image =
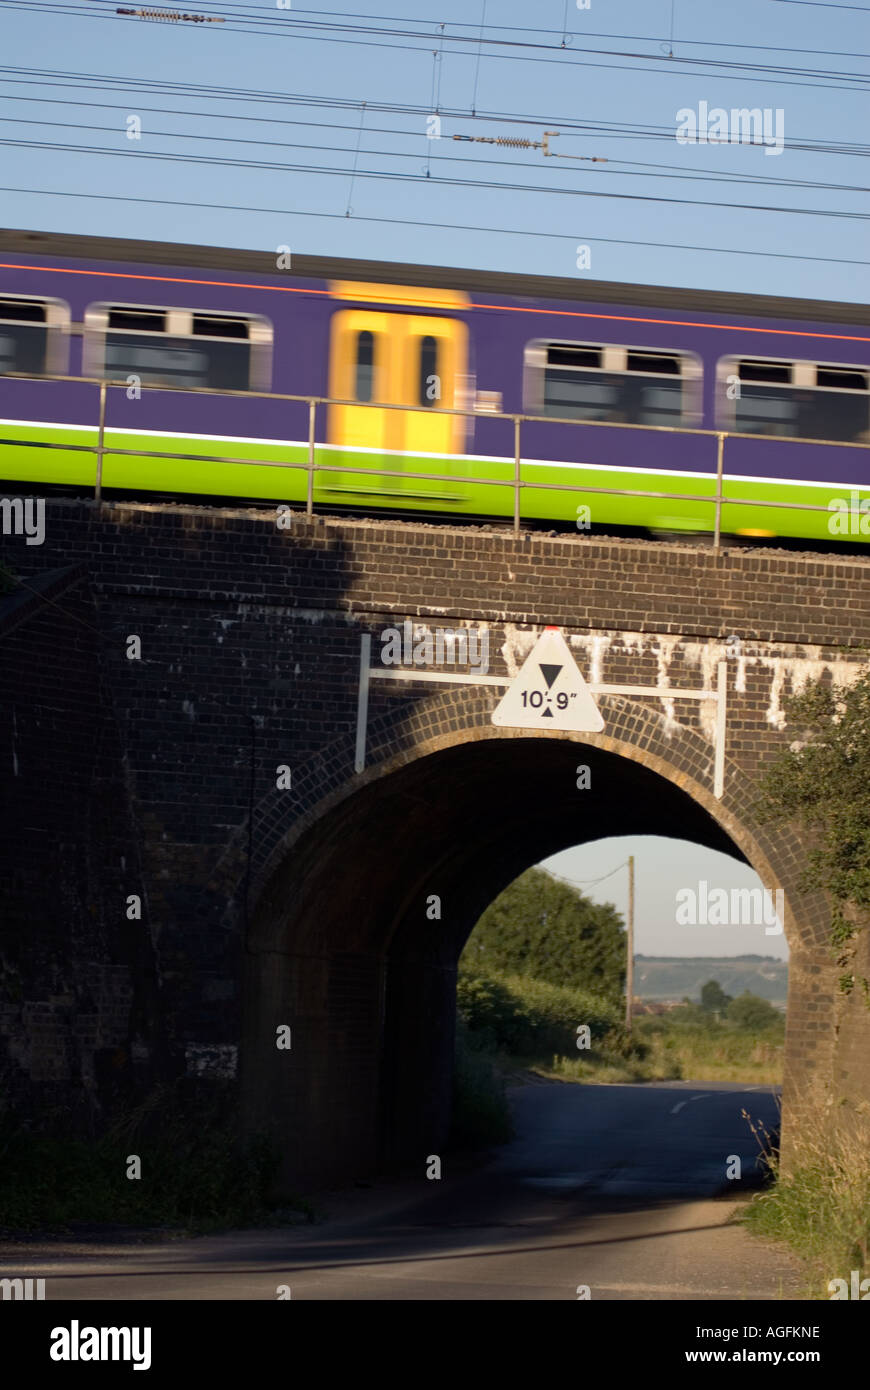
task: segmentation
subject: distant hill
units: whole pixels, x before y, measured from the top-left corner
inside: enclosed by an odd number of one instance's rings
[[[787,993],[788,963],[777,958],[750,954],[736,957],[706,957],[696,958],[635,956],[634,993],[638,998],[651,1001],[682,1000],[685,996],[698,1003],[703,984],[712,979],[717,980],[727,994],[735,996],[747,990],[778,1005],[785,1005]]]

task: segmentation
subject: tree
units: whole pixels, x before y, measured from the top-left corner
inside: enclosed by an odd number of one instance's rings
[[[729,1021],[744,1029],[756,1031],[784,1022],[782,1013],[766,1000],[747,991],[732,1000],[727,1007],[726,1016]]]
[[[624,987],[626,944],[622,919],[613,905],[597,905],[573,887],[559,881],[543,870],[535,867],[516,878],[483,913],[470,936],[463,953],[462,965],[489,971],[522,974],[555,984],[584,987],[614,1001],[621,999]]]
[[[711,980],[702,986],[700,998],[701,1002],[701,1008],[706,1012],[710,1013],[724,1010],[731,1002],[731,996],[726,995],[717,981]]]
[[[788,721],[802,736],[775,760],[762,779],[762,797],[756,809],[762,821],[794,821],[811,841],[801,885],[805,891],[823,889],[832,901],[831,942],[844,973],[840,980],[841,989],[848,994],[858,979],[849,967],[861,917],[870,907],[870,779],[866,776],[870,751],[870,668],[865,667],[851,687],[813,681],[785,704]],[[860,977],[865,996],[870,996],[870,982]]]

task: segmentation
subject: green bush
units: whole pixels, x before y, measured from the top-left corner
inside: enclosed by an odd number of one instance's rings
[[[463,952],[461,967],[500,977],[518,975],[560,985],[566,982],[581,981],[596,994],[618,1004],[623,992],[626,952],[625,930],[614,906],[598,904],[583,896],[577,888],[559,880],[541,868],[533,868],[518,876],[488,907],[475,925]]]
[[[461,971],[457,988],[458,1011],[470,1034],[479,1036],[483,1045],[520,1057],[550,1057],[554,1054],[572,1055],[576,1053],[577,1027],[584,1024],[590,1027],[593,1045],[607,1041],[610,1046],[627,1046],[620,1024],[620,1012],[614,1004],[583,991],[521,976],[484,975]]]
[[[64,1228],[74,1223],[172,1227],[201,1231],[257,1222],[275,1207],[270,1195],[279,1164],[279,1153],[266,1136],[238,1140],[230,1096],[214,1083],[210,1095],[182,1083],[174,1087],[158,1087],[142,1104],[118,1118],[104,1134],[91,1140],[72,1137],[55,1129],[34,1134],[5,1120],[0,1131],[0,1232]],[[127,1179],[127,1156],[135,1154],[141,1158],[141,1179]]]
[[[726,1017],[729,1022],[741,1028],[753,1031],[779,1026],[784,1027],[784,1014],[766,1000],[747,991],[730,1002],[726,1011]]]
[[[480,1035],[471,1034],[461,1017],[457,1020],[451,1135],[451,1142],[459,1147],[504,1142],[512,1137],[513,1129],[504,1083],[492,1056],[488,1053]]]

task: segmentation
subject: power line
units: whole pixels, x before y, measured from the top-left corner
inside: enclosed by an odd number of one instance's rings
[[[598,49],[589,51],[595,57],[636,58],[647,64],[667,64],[664,68],[593,62],[585,58],[576,58],[571,49],[550,45],[496,39],[484,41],[496,46],[548,49],[560,53],[559,57],[547,58],[518,53],[490,52],[487,56],[492,60],[541,63],[672,76],[675,63],[691,76],[704,76],[711,80],[729,80],[738,72],[744,82],[812,89],[862,91],[869,79],[866,74],[822,72],[815,68],[804,69],[746,64],[723,59],[679,58],[658,54],[648,55],[627,51]],[[247,34],[390,49],[405,52],[432,53],[432,42],[441,41],[468,43],[465,36],[441,34],[432,37],[408,30],[379,30],[364,26],[319,26],[330,30],[328,34],[309,33],[305,29],[317,27],[313,22],[294,20],[288,10],[286,18],[263,20],[259,28],[247,28],[224,23],[220,33]],[[112,19],[112,14],[91,9],[79,10],[53,2],[44,4],[42,0],[6,0],[7,6],[40,14],[52,13],[73,17]],[[385,36],[427,40],[425,46],[379,41],[358,36],[379,33]],[[452,49],[453,55],[475,59],[474,49]],[[817,80],[828,76],[846,78],[845,84]],[[773,72],[791,75],[787,80],[771,76]],[[812,81],[792,81],[790,77],[806,77]],[[341,38],[336,30],[357,36]],[[707,70],[715,67],[727,69],[718,73]],[[764,72],[764,76],[752,77],[750,72]],[[688,70],[701,67],[701,73]]]
[[[523,192],[574,198],[599,198],[622,201],[732,209],[775,214],[830,218],[841,220],[870,220],[870,214],[844,210],[747,204],[743,203],[585,189],[563,188],[460,178],[442,175],[432,178],[424,174],[280,163],[276,161],[255,161],[207,155],[188,155],[169,152],[113,150],[79,145],[0,138],[0,145],[12,148],[47,150],[54,152],[79,153],[128,160],[169,162],[210,167],[239,168],[254,171],[285,172],[303,172],[325,177],[349,177],[400,183],[431,183],[441,187],[461,187],[487,191]]]
[[[809,53],[815,56],[843,56],[851,58],[869,58],[870,54],[858,53],[848,50],[822,50],[814,47],[808,49],[769,44],[752,44],[736,43],[731,40],[692,40],[681,37],[679,42],[682,47],[690,46],[761,51]],[[584,24],[582,35],[583,39],[602,38],[631,42],[643,42],[658,43],[665,41],[663,36],[630,34],[588,30]],[[491,23],[482,25],[487,30],[516,33],[533,32],[537,34],[564,35],[564,29],[553,30],[537,26],[532,30],[517,25],[501,25]],[[298,15],[316,15],[318,19],[333,18],[360,19],[359,15],[353,12],[318,10],[311,10],[295,7],[293,12]],[[456,29],[480,29],[479,25],[466,21],[450,19],[444,22]],[[391,22],[407,22],[406,16],[386,15],[368,15],[367,19]],[[231,4],[222,8],[240,8],[246,12],[253,9],[262,8],[264,14],[272,14],[271,7],[248,7]]]
[[[0,66],[0,71],[34,74],[17,78],[0,76],[0,80],[10,85],[56,86],[65,90],[77,85],[100,91],[120,91],[125,95],[137,91],[191,99],[204,96],[229,102],[241,102],[265,105],[294,105],[359,111],[363,103],[358,99],[295,93],[259,92],[242,88],[216,88],[206,84],[169,82],[159,79],[119,78],[109,74],[63,73],[59,71]],[[478,113],[476,119],[516,125],[551,126],[600,139],[663,139],[673,144],[675,127],[637,126],[627,122],[578,121],[570,117],[489,111]],[[823,154],[837,154],[865,157],[870,153],[870,144],[852,141],[835,143],[797,136],[786,143],[786,149]],[[430,107],[407,103],[366,101],[367,111],[390,115],[413,115],[425,118],[431,113]],[[459,108],[441,108],[441,119],[469,120],[468,112]],[[49,100],[45,98],[17,98],[21,100]]]
[[[549,869],[544,869],[545,872],[558,881],[572,887],[587,886],[594,886],[613,876],[628,866],[628,861],[624,861],[606,874],[597,878],[589,880],[578,880],[560,875]]]
[[[850,51],[795,48],[777,44],[745,44],[727,40],[692,40],[681,37],[679,41],[682,47],[691,46],[766,51],[811,53],[816,56],[870,57],[870,54],[856,53]],[[316,10],[293,6],[293,16],[313,15],[319,23],[329,19],[348,19],[358,22],[362,19],[392,23],[411,23],[406,15],[384,15],[378,14],[362,16],[357,12]],[[664,35],[642,35],[589,30],[584,24],[582,36],[585,40],[593,37],[614,39],[626,42],[641,42],[660,43],[666,41]],[[483,23],[482,27],[488,31],[511,33],[529,33],[564,36],[564,29],[547,29],[541,26],[504,25]],[[259,9],[264,17],[274,17],[272,6],[253,6],[236,4],[231,1],[220,8],[227,10],[238,10],[244,15],[254,17]],[[451,28],[481,31],[481,24],[455,19],[442,21]],[[114,4],[116,0],[93,0],[93,3]],[[843,8],[860,8],[856,7],[839,6]]]
[[[199,201],[148,198],[129,195],[88,193],[65,190],[8,187],[0,187],[0,192],[27,194],[36,196],[65,197],[175,207],[190,207],[200,210],[266,214],[288,217],[309,217],[348,221],[344,213],[317,212],[294,209],[206,203]],[[731,247],[716,247],[687,244],[664,243],[599,236],[586,231],[586,239],[593,243],[639,246],[649,249],[675,249],[707,253],[796,260],[829,264],[868,265],[870,261],[851,259],[802,255],[798,253],[768,252]],[[577,240],[575,235],[524,229],[434,222],[430,220],[391,218],[354,214],[352,221],[385,225],[507,235],[529,236],[572,243]]]
[[[781,3],[787,3],[807,5],[813,7],[830,9],[834,8],[847,10],[870,14],[870,10],[866,7],[827,2],[823,3],[823,0],[777,0]]]
[[[631,178],[667,178],[681,181],[722,183],[862,193],[870,191],[867,186],[824,183],[812,180],[786,179],[776,176],[724,173],[720,170],[705,169],[679,173],[668,164],[610,159],[610,168],[601,173]],[[210,135],[184,131],[149,130],[149,137],[307,150],[329,153],[353,153],[348,147],[283,140],[250,140],[234,135]],[[117,127],[65,120],[55,121],[6,116],[0,118],[0,123],[23,123],[65,129],[117,134]],[[477,156],[471,159],[458,155],[432,155],[434,162],[452,162],[466,165],[529,168],[529,160],[493,159]],[[140,105],[137,110],[161,114],[189,115],[212,119],[260,121],[273,127],[277,120],[272,117],[233,117],[204,112],[188,112]],[[367,148],[363,153],[391,159],[419,160],[419,153]],[[300,125],[323,129],[335,129],[354,133],[354,128],[345,124],[324,122],[278,121],[286,125]],[[386,134],[405,139],[420,139],[420,133],[379,127],[368,127],[366,134]],[[99,103],[74,103],[108,109],[126,109],[122,106]],[[49,103],[51,98],[21,98],[29,101]],[[67,108],[70,102],[53,101]],[[454,140],[474,137],[454,136]],[[576,156],[596,160],[594,156]]]

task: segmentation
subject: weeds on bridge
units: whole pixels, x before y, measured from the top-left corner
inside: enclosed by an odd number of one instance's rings
[[[824,892],[830,901],[830,948],[840,970],[840,990],[847,995],[859,986],[866,1005],[870,1008],[870,980],[857,969],[859,937],[870,912],[870,786],[866,773],[870,751],[870,666],[863,667],[852,685],[829,684],[822,680],[811,682],[797,695],[784,702],[789,724],[800,736],[768,768],[761,780],[761,796],[754,810],[763,822],[794,823],[805,833],[808,844],[806,864],[800,883],[802,892]]]

